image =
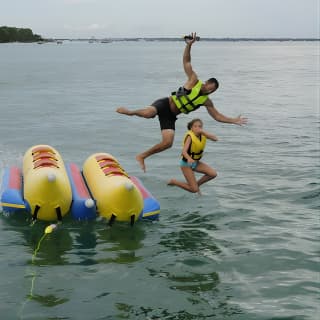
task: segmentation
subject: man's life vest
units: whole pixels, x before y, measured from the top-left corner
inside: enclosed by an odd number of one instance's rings
[[[186,114],[197,109],[202,105],[205,103],[208,98],[208,95],[202,95],[200,92],[202,84],[203,83],[199,80],[195,86],[190,90],[192,91],[188,93],[184,87],[180,87],[177,92],[172,92],[172,98],[179,111]]]
[[[203,154],[203,152],[205,148],[206,142],[206,138],[204,135],[200,135],[200,137],[198,137],[192,132],[194,131],[188,130],[184,137],[183,144],[185,143],[187,137],[190,136],[191,138],[191,143],[189,148],[188,153],[193,160],[200,160]],[[185,160],[187,160],[183,158],[185,157],[182,158]]]

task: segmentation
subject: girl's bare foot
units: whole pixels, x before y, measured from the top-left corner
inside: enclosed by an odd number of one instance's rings
[[[177,180],[173,179],[170,179],[167,184],[168,185],[172,186],[176,185],[175,181]]]
[[[145,166],[144,159],[141,155],[137,155],[136,158],[136,159],[140,166],[144,173],[145,171],[146,173],[146,168]]]

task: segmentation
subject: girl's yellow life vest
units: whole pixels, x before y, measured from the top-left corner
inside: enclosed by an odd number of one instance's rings
[[[190,130],[188,131],[187,131],[184,137],[183,144],[183,146],[185,142],[187,137],[190,136],[191,138],[191,143],[188,153],[193,160],[200,160],[203,154],[205,147],[207,138],[203,135],[200,135],[200,137],[198,137],[193,133],[194,132]]]
[[[192,88],[190,93],[188,95],[183,87],[179,88],[177,92],[172,92],[172,98],[179,111],[186,114],[190,112],[195,110],[205,103],[208,98],[208,95],[201,95],[200,90],[201,90],[202,82],[199,80],[196,85]]]

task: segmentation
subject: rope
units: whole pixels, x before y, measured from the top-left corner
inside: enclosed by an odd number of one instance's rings
[[[35,260],[38,252],[39,252],[41,245],[42,242],[48,234],[52,233],[52,232],[57,226],[56,224],[52,224],[48,226],[45,229],[44,233],[38,242],[38,243],[32,255],[32,259],[31,262],[32,266],[35,266]],[[23,302],[20,313],[20,319],[23,319],[23,314],[22,314],[27,303],[29,301],[33,299],[33,293],[35,285],[36,273],[37,272],[33,271],[32,274],[31,284],[30,291],[25,301]]]

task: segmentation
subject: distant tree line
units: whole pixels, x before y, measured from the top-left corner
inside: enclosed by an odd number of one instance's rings
[[[19,28],[13,27],[1,26],[0,29],[0,43],[13,42],[32,42],[41,41],[43,40],[41,36],[36,34],[33,34],[32,30],[28,28]]]

